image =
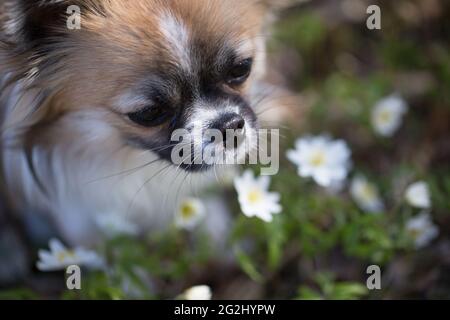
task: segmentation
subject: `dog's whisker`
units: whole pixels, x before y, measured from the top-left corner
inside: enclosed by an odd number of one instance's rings
[[[163,159],[159,158],[152,160],[136,167],[129,169],[116,173],[102,177],[92,180],[85,182],[88,184],[96,182],[103,180],[120,176],[128,174],[132,174],[146,167],[159,161],[164,161]],[[171,145],[160,147],[163,150],[167,149],[176,145],[176,144],[172,145]],[[154,149],[150,149],[146,151],[162,151],[157,149],[159,149],[160,148],[156,148]],[[188,144],[187,142],[186,145]]]
[[[157,176],[167,169],[173,165],[170,163],[164,167],[156,172],[156,173],[146,180],[145,181],[138,189],[132,199],[126,211],[126,215],[128,215],[128,214],[132,208],[135,201],[140,192],[142,191],[147,184]]]

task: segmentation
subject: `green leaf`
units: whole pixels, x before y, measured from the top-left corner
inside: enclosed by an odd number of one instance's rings
[[[238,260],[238,262],[243,271],[254,281],[259,283],[263,282],[263,277],[260,272],[259,272],[251,260],[251,258],[240,249],[236,247],[235,252],[235,254]]]

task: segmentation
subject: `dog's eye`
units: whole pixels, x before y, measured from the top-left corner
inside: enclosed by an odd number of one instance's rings
[[[248,59],[243,60],[238,63],[232,67],[228,75],[228,78],[227,83],[234,86],[243,84],[248,78],[251,72],[253,60],[252,58],[248,58]]]
[[[133,113],[128,114],[129,119],[139,125],[147,127],[153,127],[158,126],[170,120],[173,116],[173,112],[168,108],[161,105],[152,105],[141,110]]]

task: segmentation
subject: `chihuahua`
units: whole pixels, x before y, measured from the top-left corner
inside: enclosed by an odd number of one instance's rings
[[[191,133],[196,127],[221,130],[239,130],[252,147],[255,143],[249,133],[258,128],[258,85],[265,72],[265,31],[270,6],[264,0],[73,0],[0,0],[0,78],[1,160],[4,182],[12,203],[18,212],[43,213],[49,215],[67,241],[74,244],[93,243],[99,236],[95,220],[98,215],[115,213],[124,215],[145,230],[166,225],[179,200],[214,182],[216,166],[201,164],[182,165],[173,162],[172,152],[177,144],[171,141],[174,130],[184,129]],[[80,28],[67,28],[68,10],[70,6],[80,9]],[[203,148],[207,143],[200,137],[192,140],[193,147]],[[237,153],[240,146],[235,145],[225,152]]]

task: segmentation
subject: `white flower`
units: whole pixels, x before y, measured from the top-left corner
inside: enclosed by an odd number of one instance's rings
[[[255,178],[251,170],[246,170],[243,175],[234,179],[234,184],[238,194],[238,198],[242,211],[246,216],[251,217],[255,216],[266,222],[271,222],[273,218],[272,215],[280,213],[282,209],[281,205],[279,204],[280,196],[277,192],[269,192],[270,178],[267,176],[263,176]]]
[[[99,227],[107,236],[112,237],[123,234],[128,235],[135,235],[138,233],[138,229],[136,225],[130,222],[129,219],[126,219],[126,216],[119,214],[104,214],[96,216],[96,222]]]
[[[183,201],[179,206],[175,218],[175,225],[179,228],[189,230],[191,230],[204,218],[206,211],[205,207],[201,200],[194,198],[188,198]]]
[[[328,187],[342,183],[346,179],[350,166],[350,157],[351,153],[345,141],[339,140],[332,140],[326,136],[318,136],[314,137],[308,137],[296,140],[296,149],[287,151],[287,158],[298,166],[298,174],[302,177],[312,177],[320,186]]]
[[[428,244],[438,235],[439,231],[438,226],[434,225],[432,221],[429,213],[424,212],[415,217],[414,217],[407,221],[406,226],[406,230],[409,235],[413,238],[416,248],[422,248]]]
[[[384,207],[383,203],[381,199],[378,191],[375,185],[369,182],[365,177],[361,176],[353,177],[350,188],[350,192],[354,200],[358,205],[362,209],[369,212],[380,212]]]
[[[205,285],[198,285],[200,286],[195,286],[188,289],[181,295],[182,298],[186,300],[211,300],[212,296],[212,293],[210,287]]]
[[[422,208],[426,209],[431,207],[431,202],[430,198],[429,189],[427,183],[423,181],[419,181],[412,184],[406,189],[405,193],[405,197],[408,203],[413,207]]]
[[[388,137],[393,135],[401,125],[402,119],[404,115],[407,111],[407,104],[403,99],[396,95],[391,95],[379,101],[374,107],[372,111],[372,115],[371,119],[372,125],[377,133],[382,136]]]
[[[68,249],[57,239],[51,239],[49,243],[50,251],[44,250],[38,250],[39,260],[37,263],[37,268],[41,271],[49,271],[62,270],[72,265],[84,266],[90,268],[101,268],[103,265],[103,260],[96,252],[87,250],[82,248],[76,248],[72,250]]]

